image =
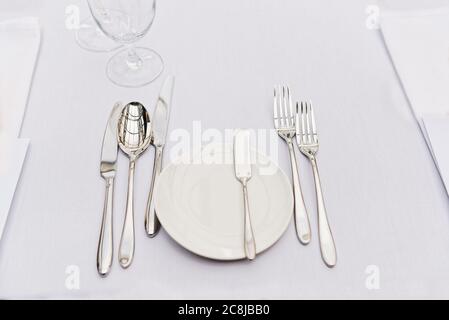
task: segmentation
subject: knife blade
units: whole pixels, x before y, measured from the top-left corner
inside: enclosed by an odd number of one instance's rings
[[[162,168],[162,160],[163,150],[165,145],[170,113],[174,84],[174,76],[168,76],[162,87],[156,106],[153,117],[153,139],[152,143],[155,148],[154,165],[150,188],[145,215],[145,228],[146,232],[149,237],[154,237],[160,229],[160,224],[157,218],[154,206],[153,195],[155,185]]]
[[[106,179],[110,178],[115,176],[116,168],[116,164],[118,153],[117,130],[117,125],[120,112],[122,108],[122,103],[116,103],[113,108],[110,115],[104,135],[103,140],[101,157],[100,172],[101,176]]]
[[[256,257],[256,247],[254,235],[251,222],[250,210],[248,196],[247,185],[252,176],[251,163],[250,133],[248,130],[247,130],[240,130],[235,134],[234,141],[234,165],[236,178],[239,180],[243,187],[244,203],[244,249],[247,259],[252,260]]]
[[[173,91],[174,85],[174,77],[169,76],[165,81],[161,90],[152,119],[153,131],[153,145],[163,147],[165,144],[170,113],[170,109]]]
[[[106,276],[109,272],[112,265],[113,253],[113,234],[112,225],[113,203],[113,197],[114,181],[116,170],[116,164],[118,153],[117,128],[118,118],[122,107],[122,103],[116,103],[113,108],[110,115],[104,135],[102,148],[100,169],[100,173],[106,182],[106,189],[102,221],[97,253],[97,267],[98,273],[102,276]]]

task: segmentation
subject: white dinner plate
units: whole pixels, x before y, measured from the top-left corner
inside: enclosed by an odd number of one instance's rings
[[[179,162],[167,166],[161,174],[155,190],[154,198],[157,215],[164,228],[173,239],[186,249],[201,256],[217,260],[236,260],[245,258],[244,245],[244,206],[242,186],[235,177],[232,150],[226,147],[227,151],[212,150],[209,155],[217,156],[221,159],[227,159],[227,163],[221,160],[219,164],[187,164]],[[289,180],[279,167],[263,155],[253,152],[252,177],[248,184],[250,211],[256,244],[257,253],[264,251],[274,244],[286,230],[291,220],[293,209],[293,200],[292,187]]]

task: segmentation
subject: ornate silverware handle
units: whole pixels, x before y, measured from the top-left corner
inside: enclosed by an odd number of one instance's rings
[[[325,207],[320,180],[316,158],[312,156],[311,161],[313,171],[315,183],[317,199],[318,221],[319,232],[320,246],[322,257],[324,261],[328,267],[335,267],[337,260],[337,256],[335,243],[332,234],[327,217],[326,209]]]
[[[156,181],[160,174],[162,166],[162,160],[163,148],[159,147],[156,147],[154,162],[153,171],[149,195],[145,215],[145,229],[149,237],[154,237],[160,229],[160,224],[157,217],[154,204],[153,197],[154,189]]]
[[[251,260],[255,259],[256,253],[256,247],[254,235],[251,222],[248,196],[247,185],[247,180],[243,181],[244,204],[244,212],[245,216],[244,225],[244,229],[245,253],[248,259]]]
[[[105,198],[100,236],[97,253],[97,269],[100,275],[105,276],[109,273],[112,264],[113,254],[113,230],[112,225],[113,203],[114,182],[114,178],[106,178],[106,189]]]
[[[127,202],[125,218],[121,239],[119,253],[119,261],[122,267],[125,268],[129,267],[131,263],[133,258],[135,245],[134,228],[134,219],[133,196],[134,181],[135,163],[135,159],[130,159],[129,169],[128,188]]]
[[[290,159],[292,170],[293,185],[294,195],[294,208],[296,229],[297,235],[301,243],[305,245],[309,243],[311,238],[311,232],[309,219],[305,205],[299,180],[299,175],[297,166],[297,162],[294,150],[293,141],[287,141],[290,155]]]

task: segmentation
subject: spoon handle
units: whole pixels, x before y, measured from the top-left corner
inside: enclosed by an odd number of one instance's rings
[[[120,264],[123,268],[127,268],[131,265],[134,253],[135,244],[134,227],[134,220],[133,195],[134,181],[135,163],[135,159],[131,159],[129,165],[128,191],[127,200],[125,219],[121,237],[119,252],[119,260]]]
[[[153,198],[153,194],[155,183],[157,179],[160,174],[162,165],[162,158],[163,148],[159,147],[156,147],[154,162],[152,178],[151,182],[150,191],[147,203],[147,206],[145,214],[145,229],[149,237],[155,237],[160,228],[160,224],[156,215],[154,203]]]

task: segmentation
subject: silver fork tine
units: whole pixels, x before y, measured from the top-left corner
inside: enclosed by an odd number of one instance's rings
[[[280,85],[278,87],[278,101],[279,113],[280,123],[281,127],[285,127],[286,126],[284,117],[283,110],[282,99],[283,101],[282,94],[282,89]]]
[[[314,113],[313,105],[311,101],[310,102],[310,114],[311,118],[312,132],[313,143],[317,144],[318,142],[318,138],[317,134],[315,118]]]
[[[309,140],[309,130],[308,115],[308,107],[307,102],[304,102],[304,118],[305,128],[304,143],[307,144],[308,144]]]
[[[307,142],[310,143],[312,142],[312,136],[311,129],[310,118],[309,113],[310,115],[309,109],[309,105],[306,101],[305,106],[306,104],[305,110],[306,122],[307,138]]]
[[[305,117],[305,111],[304,109],[305,107],[303,102],[301,102],[301,131],[302,129],[301,138],[301,143],[306,143],[306,134]]]
[[[285,86],[282,87],[283,107],[284,107],[285,123],[286,127],[290,127],[291,126],[289,116],[288,108],[287,103],[287,99],[286,90]]]
[[[274,111],[273,109],[274,116],[275,129],[279,128],[278,108],[277,97],[277,95],[276,88],[274,88]]]
[[[295,115],[294,113],[292,100],[289,87],[287,85],[287,98],[289,106],[289,109],[290,113],[289,112],[290,117],[291,125],[293,128],[295,125]]]
[[[297,139],[299,138],[300,140],[301,136],[301,125],[299,111],[300,113],[299,106],[299,102],[296,102],[295,109],[296,113],[295,114],[295,129],[297,137]]]

